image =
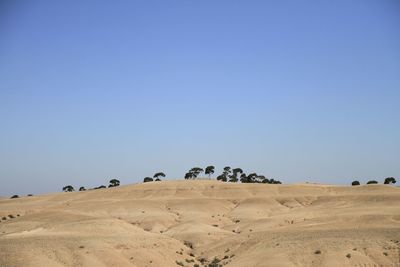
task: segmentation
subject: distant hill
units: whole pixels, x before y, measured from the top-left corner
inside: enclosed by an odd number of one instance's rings
[[[186,180],[154,182],[79,192],[53,194],[0,200],[0,217],[6,217],[0,224],[0,266],[135,266],[139,267],[214,266],[250,267],[257,266],[400,266],[400,191],[398,187],[384,185],[340,186],[307,184],[285,185],[224,183],[210,180]]]

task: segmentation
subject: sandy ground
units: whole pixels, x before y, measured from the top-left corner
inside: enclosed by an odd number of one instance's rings
[[[357,266],[361,267],[400,266],[400,189],[392,186],[376,185],[349,187],[304,184],[300,185],[235,184],[214,181],[166,181],[71,193],[61,193],[15,199],[0,199],[0,217],[8,216],[0,222],[0,266],[139,266],[157,267],[180,266],[208,266],[215,257],[222,266],[242,267],[261,266]]]

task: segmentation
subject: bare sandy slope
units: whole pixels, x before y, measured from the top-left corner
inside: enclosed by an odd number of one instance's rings
[[[269,266],[363,266],[400,266],[400,189],[392,186],[376,185],[349,187],[310,185],[231,184],[212,181],[167,181],[125,186],[117,188],[0,200],[0,216],[16,216],[0,222],[0,266],[153,266],[157,267],[201,265],[201,259],[207,260],[206,266],[216,257],[221,260],[219,264],[232,267]]]

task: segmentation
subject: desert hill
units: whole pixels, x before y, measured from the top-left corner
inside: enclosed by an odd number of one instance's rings
[[[351,187],[302,184],[298,185],[236,184],[202,180],[186,181],[165,181],[70,193],[59,193],[37,196],[0,200],[0,217],[7,217],[0,222],[0,267],[29,266],[135,266],[139,267],[211,266],[249,267],[254,266],[361,266],[400,266],[400,189],[392,186],[372,185]]]

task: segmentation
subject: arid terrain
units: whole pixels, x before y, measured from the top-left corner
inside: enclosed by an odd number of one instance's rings
[[[135,266],[139,267],[214,266],[250,267],[255,266],[316,266],[357,266],[361,267],[400,266],[400,188],[384,185],[340,186],[305,184],[287,185],[253,184],[236,184],[202,180],[192,181],[164,181],[69,193],[59,193],[37,196],[0,200],[0,217],[8,217],[0,223],[0,267],[55,266]]]

